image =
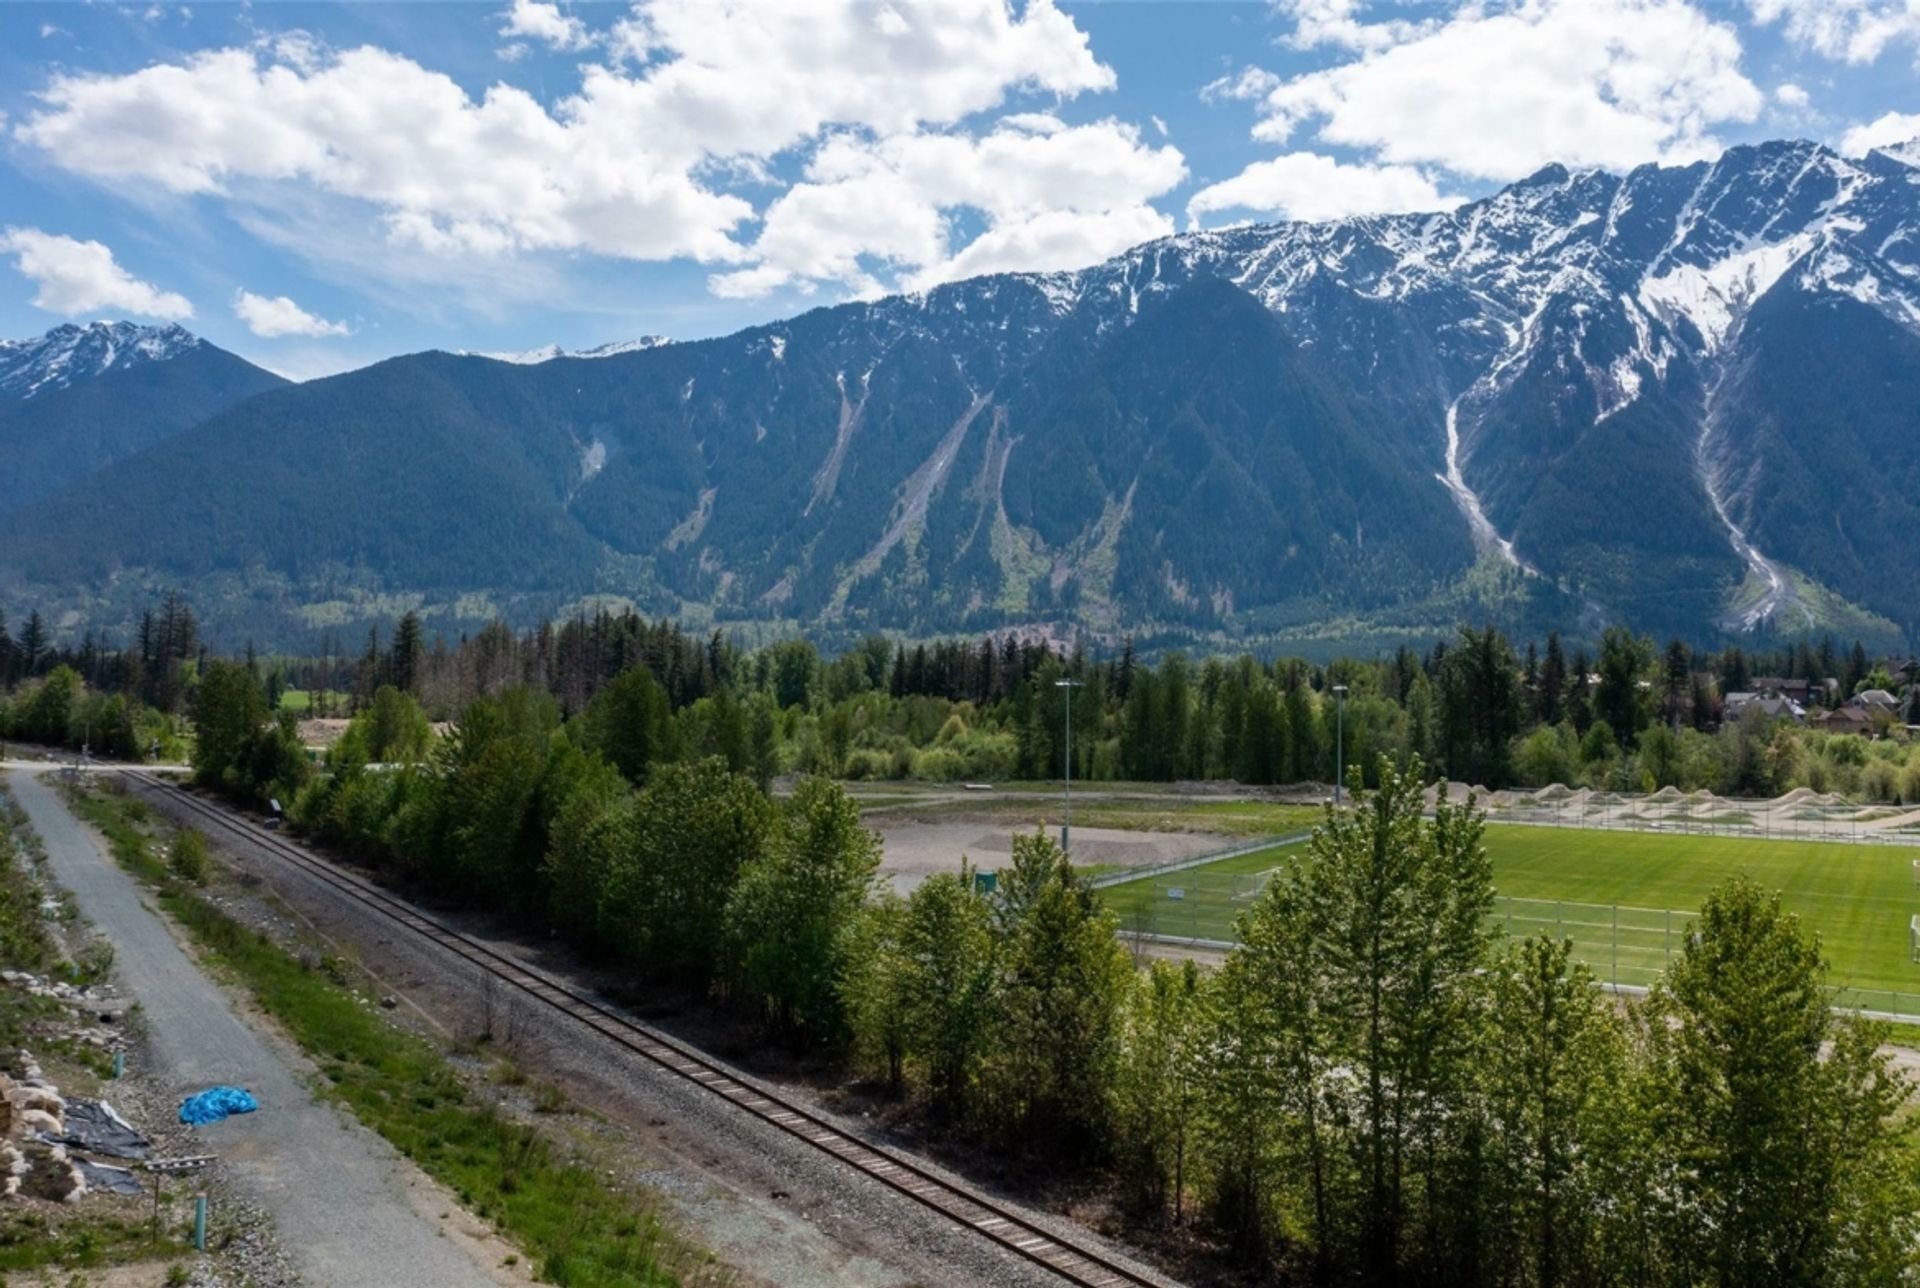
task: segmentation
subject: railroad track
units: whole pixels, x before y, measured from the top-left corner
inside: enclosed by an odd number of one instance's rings
[[[212,805],[173,783],[134,770],[124,776],[155,792],[169,796],[217,830],[241,838],[380,915],[649,1062],[916,1202],[921,1206],[1073,1284],[1097,1288],[1164,1283],[1117,1262],[1094,1247],[1065,1238],[991,1198],[933,1172],[917,1162],[871,1144],[778,1093],[744,1082],[728,1067],[441,922],[370,881],[336,867],[259,826]]]

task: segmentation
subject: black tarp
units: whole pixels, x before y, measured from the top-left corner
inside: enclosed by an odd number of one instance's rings
[[[41,1133],[43,1139],[95,1154],[121,1159],[144,1160],[150,1156],[150,1142],[136,1131],[105,1102],[76,1098],[67,1101],[64,1117],[65,1131],[57,1136]]]

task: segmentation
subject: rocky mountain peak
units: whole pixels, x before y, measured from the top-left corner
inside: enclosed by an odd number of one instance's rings
[[[177,324],[145,326],[127,321],[99,321],[85,325],[63,324],[36,338],[0,342],[0,396],[23,399],[100,375],[107,371],[172,359],[205,343]]]

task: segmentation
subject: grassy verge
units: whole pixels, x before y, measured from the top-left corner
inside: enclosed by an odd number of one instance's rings
[[[702,1277],[710,1262],[663,1226],[646,1195],[621,1188],[573,1157],[540,1126],[518,1121],[475,1093],[434,1044],[391,1023],[346,984],[338,962],[309,963],[241,924],[169,870],[154,851],[150,814],[141,803],[104,791],[77,797],[74,808],[106,835],[119,862],[156,891],[159,904],[186,930],[211,965],[245,987],[319,1065],[335,1098],[529,1253],[542,1279],[579,1288],[671,1284],[687,1276]]]
[[[90,1281],[78,1271],[160,1262],[189,1251],[185,1242],[166,1231],[156,1243],[148,1221],[87,1210],[52,1212],[12,1208],[0,1212],[0,1275],[54,1269],[76,1271],[70,1282],[83,1284]]]

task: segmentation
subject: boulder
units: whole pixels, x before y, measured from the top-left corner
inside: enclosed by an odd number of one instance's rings
[[[58,1120],[64,1117],[65,1101],[52,1086],[24,1086],[16,1086],[4,1094],[14,1107],[17,1114],[36,1110],[44,1112]]]
[[[54,1136],[60,1135],[64,1129],[61,1119],[43,1110],[18,1110],[14,1115],[13,1122],[20,1136],[30,1136],[35,1133],[44,1133]]]

